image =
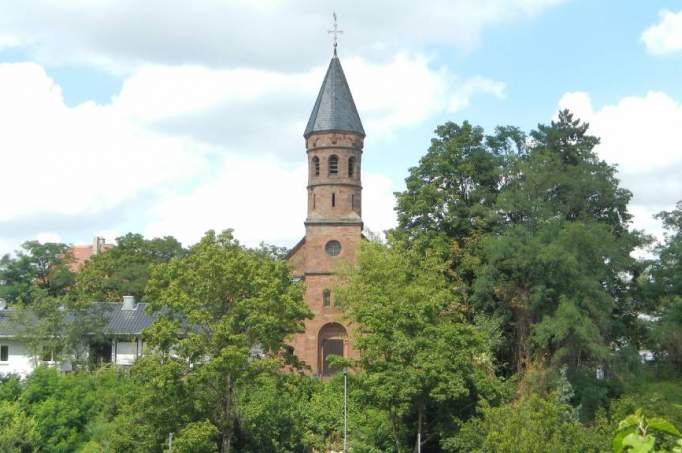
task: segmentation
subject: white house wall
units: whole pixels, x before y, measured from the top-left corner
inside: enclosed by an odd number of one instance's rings
[[[27,376],[34,370],[36,363],[28,347],[22,343],[12,339],[0,339],[0,345],[8,345],[8,362],[0,362],[0,374],[4,375],[13,374],[17,374],[23,376]]]
[[[38,364],[42,364],[42,362],[38,363],[32,355],[29,348],[21,342],[14,339],[0,339],[0,345],[4,345],[8,346],[8,359],[5,363],[0,361],[0,376],[4,375],[15,374],[25,377],[32,373]],[[138,357],[142,354],[143,348],[143,343],[141,340],[131,341],[120,341],[112,340],[112,362],[119,365],[132,365]],[[68,359],[59,364],[49,363],[50,366],[58,365],[62,371],[71,371],[71,363]]]
[[[115,356],[114,363],[121,365],[132,365],[142,352],[142,341],[127,342],[119,341],[113,344],[113,349]]]

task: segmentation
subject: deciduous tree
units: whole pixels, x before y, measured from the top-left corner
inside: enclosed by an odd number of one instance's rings
[[[239,430],[239,394],[242,388],[262,374],[277,373],[281,369],[287,338],[303,329],[303,320],[311,314],[302,299],[302,284],[292,281],[289,267],[285,261],[273,258],[267,250],[251,250],[243,248],[234,238],[229,230],[220,234],[209,232],[190,250],[188,255],[156,266],[152,272],[145,295],[151,309],[160,316],[148,332],[150,346],[169,352],[168,359],[179,364],[192,396],[194,407],[210,421],[218,433],[220,452],[227,453],[233,451]]]

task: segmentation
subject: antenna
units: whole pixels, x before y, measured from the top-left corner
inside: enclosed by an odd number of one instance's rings
[[[338,35],[343,33],[343,30],[338,30],[337,16],[335,12],[333,14],[333,29],[329,30],[328,29],[328,33],[333,34],[333,42],[334,56],[337,56],[337,47]]]

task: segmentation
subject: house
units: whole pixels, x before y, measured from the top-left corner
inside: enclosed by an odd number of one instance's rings
[[[154,322],[156,316],[145,313],[145,304],[136,302],[133,296],[124,296],[121,303],[98,302],[93,304],[94,311],[101,315],[101,326],[98,332],[93,332],[83,339],[86,351],[92,361],[97,364],[108,363],[124,366],[132,365],[144,352],[145,346],[142,336],[143,331]],[[22,376],[28,375],[39,365],[59,366],[63,371],[71,370],[71,360],[67,358],[58,362],[54,361],[52,355],[48,353],[37,354],[20,333],[21,328],[16,319],[16,310],[7,307],[5,303],[0,303],[0,375],[15,374]],[[73,315],[65,313],[65,320],[75,320]]]
[[[71,256],[71,260],[68,264],[69,268],[72,272],[78,272],[91,257],[111,249],[114,245],[106,242],[105,238],[97,236],[94,239],[92,244],[86,245],[75,245],[70,247],[69,252]]]

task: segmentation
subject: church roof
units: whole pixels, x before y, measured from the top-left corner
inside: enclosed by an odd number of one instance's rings
[[[364,130],[349,87],[338,57],[335,54],[332,58],[304,133],[305,138],[315,132],[329,131],[352,132],[365,136]]]

